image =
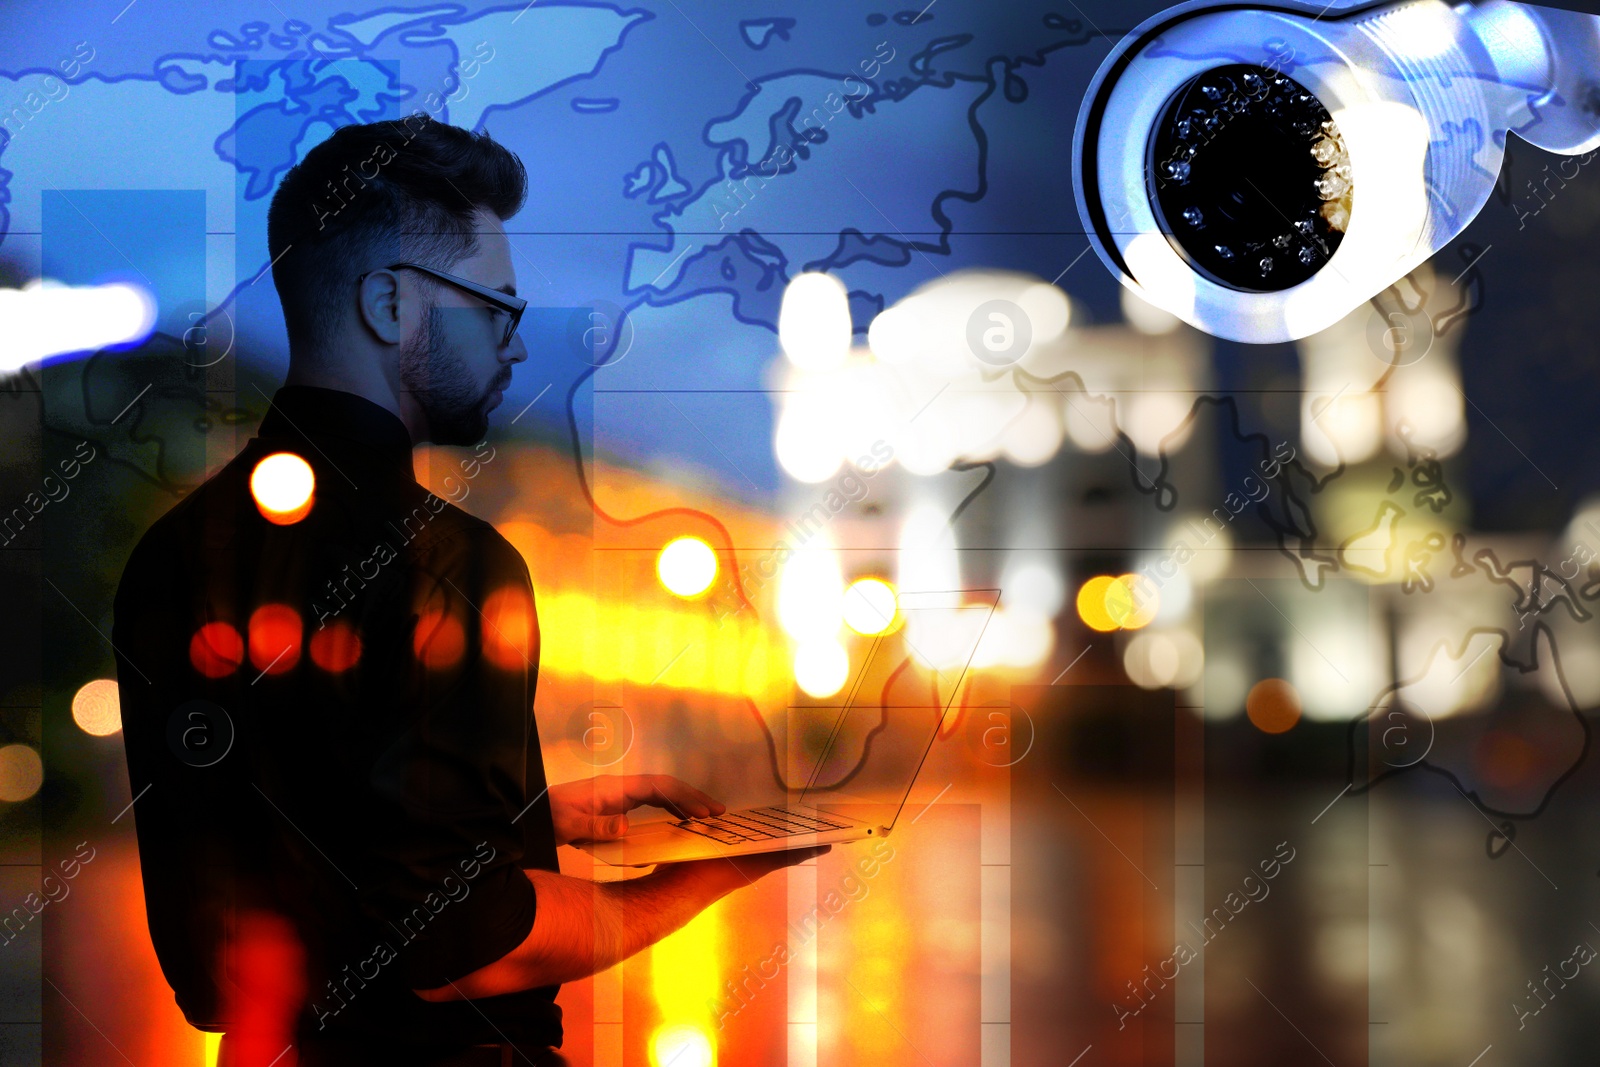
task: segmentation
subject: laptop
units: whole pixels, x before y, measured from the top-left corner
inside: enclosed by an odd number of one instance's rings
[[[616,840],[574,843],[608,865],[632,867],[796,849],[886,836],[891,832],[964,679],[999,599],[999,589],[900,592],[895,619],[885,632],[861,640],[851,654],[852,672],[836,703],[791,707],[791,715],[812,716],[820,726],[832,719],[831,731],[812,767],[804,789],[779,803],[727,812],[717,817],[641,823]]]

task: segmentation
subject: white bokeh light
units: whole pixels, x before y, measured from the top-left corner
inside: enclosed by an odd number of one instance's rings
[[[837,640],[829,638],[819,638],[803,642],[796,647],[794,655],[794,672],[796,682],[803,691],[814,698],[823,699],[838,693],[844,686],[849,676],[849,661],[847,652]]]
[[[828,370],[841,366],[849,354],[853,330],[846,288],[836,277],[822,273],[809,272],[795,276],[785,289],[779,315],[779,336],[784,352],[795,366],[805,370]]]
[[[838,555],[826,534],[817,534],[811,544],[794,552],[783,565],[778,593],[778,619],[783,630],[793,638],[802,642],[818,639],[835,639],[844,620],[844,588]]]
[[[52,356],[134,343],[148,336],[155,323],[157,311],[154,298],[140,287],[119,283],[100,286],[70,287],[46,280],[36,280],[19,289],[0,288],[0,374]]]

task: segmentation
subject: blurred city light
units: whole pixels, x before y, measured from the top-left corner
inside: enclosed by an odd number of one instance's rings
[[[1046,661],[1054,646],[1054,630],[1049,616],[1031,607],[1015,605],[1011,607],[997,607],[982,633],[971,661],[972,668],[1006,667],[1025,668],[1036,667]],[[974,607],[962,611],[963,620],[969,618],[975,625],[982,625],[987,608]],[[960,665],[952,655],[951,665]]]
[[[1046,344],[1059,339],[1066,331],[1071,322],[1072,312],[1070,301],[1062,290],[1053,284],[1039,282],[1025,286],[1017,297],[1017,303],[1028,318],[1034,344]]]
[[[1013,618],[981,604],[969,604],[951,612],[912,613],[906,622],[905,643],[914,662],[938,672],[962,669],[971,660],[976,667],[1010,664],[1019,653],[1030,662],[1039,652],[1038,617],[1024,611]],[[1007,634],[1008,622],[1018,621],[1020,633]],[[1008,637],[1017,641],[1015,647],[1007,647]],[[1029,626],[1030,617],[1035,625]]]
[[[118,345],[133,344],[146,338],[155,324],[157,311],[153,296],[137,286],[122,283],[74,288],[47,280],[36,280],[19,289],[0,288],[0,373],[13,372],[30,363],[56,355],[92,351]]]
[[[1060,289],[1028,274],[964,270],[924,285],[872,319],[866,349],[849,350],[842,317],[849,311],[842,285],[801,274],[785,293],[785,315],[793,308],[798,340],[783,339],[792,366],[779,376],[782,390],[774,444],[781,467],[800,481],[818,482],[832,475],[842,463],[856,461],[874,441],[892,442],[895,462],[914,474],[938,475],[959,459],[986,461],[1002,457],[1019,466],[1043,465],[1059,451],[1065,432],[1061,392],[1014,371],[1041,372],[1030,360],[1058,361],[1070,347],[1071,302]],[[812,305],[832,308],[801,333],[799,309]],[[808,340],[831,316],[839,318],[826,345]],[[827,358],[795,357],[797,351],[827,351]]]
[[[715,1044],[711,1036],[711,1008],[724,993],[720,982],[725,923],[723,906],[713,905],[690,920],[684,927],[655,944],[649,951],[651,992],[663,1024],[651,1042],[652,1054],[663,1067],[687,1062],[711,1064],[715,1062]]]
[[[1374,456],[1383,445],[1381,397],[1370,392],[1316,393],[1308,388],[1302,399],[1302,439],[1306,452],[1319,463],[1328,466],[1360,463]]]
[[[496,666],[508,671],[534,667],[538,641],[534,606],[523,587],[513,585],[496,590],[486,599],[482,611],[483,622],[482,639],[485,656]]]
[[[836,639],[816,638],[799,644],[794,651],[794,680],[804,692],[815,698],[822,699],[838,693],[844,686],[849,677],[850,665],[847,651]]]
[[[1560,670],[1543,670],[1536,672],[1540,688],[1548,700],[1560,708],[1570,700],[1578,710],[1587,711],[1600,705],[1600,649],[1591,643],[1562,642]]]
[[[263,458],[254,468],[250,481],[252,495],[262,516],[274,524],[287,525],[298,522],[309,514],[314,501],[315,477],[310,465],[300,456],[287,452],[278,452]]]
[[[653,1036],[650,1042],[650,1054],[653,1067],[715,1067],[715,1050],[709,1035],[703,1028],[682,1024],[663,1026]]]
[[[1195,584],[1185,570],[1179,570],[1173,577],[1163,582],[1158,583],[1159,599],[1156,615],[1156,621],[1167,624],[1183,623],[1188,617],[1194,602],[1194,592]],[[1144,570],[1147,576],[1151,572]]]
[[[0,747],[0,801],[14,803],[29,799],[36,793],[42,784],[43,768],[39,753],[32,747],[20,742]]]
[[[667,589],[679,597],[690,598],[703,594],[711,585],[717,575],[718,567],[715,553],[706,542],[694,536],[682,536],[668,543],[659,553],[656,566],[658,578]]]
[[[1461,333],[1441,329],[1466,299],[1459,282],[1438,279],[1430,265],[1423,264],[1371,305],[1364,305],[1333,325],[1298,342],[1302,365],[1302,440],[1306,453],[1319,464],[1357,463],[1373,457],[1385,444],[1390,454],[1405,459],[1417,448],[1428,448],[1442,458],[1456,455],[1465,444],[1467,431],[1458,355]]]
[[[287,604],[264,604],[251,614],[248,629],[248,642],[250,659],[253,666],[264,673],[274,675],[287,672],[299,662],[302,644],[302,620],[297,611]]]
[[[1105,592],[1105,611],[1120,629],[1135,630],[1143,628],[1153,621],[1159,611],[1161,599],[1158,588],[1152,580],[1140,574],[1130,573],[1118,577]]]
[[[73,697],[71,708],[74,721],[85,732],[93,736],[102,737],[117,733],[121,729],[120,700],[116,681],[108,679],[97,679],[84,684]]]
[[[1408,448],[1427,447],[1443,459],[1457,454],[1466,442],[1465,394],[1461,390],[1460,374],[1454,363],[1454,354],[1441,339],[1436,341],[1428,359],[1397,372],[1389,385],[1386,400],[1388,412],[1389,446],[1393,455],[1406,456]],[[1403,437],[1400,432],[1402,425],[1406,432]]]
[[[1393,696],[1432,720],[1439,720],[1487,706],[1500,695],[1501,666],[1498,654],[1502,640],[1500,634],[1481,632],[1470,634],[1465,642],[1452,633],[1451,616],[1441,611],[1412,617],[1400,630],[1399,648],[1400,684]]]
[[[1087,627],[1098,632],[1111,632],[1119,628],[1119,624],[1108,611],[1108,595],[1116,584],[1116,579],[1110,576],[1102,575],[1088,579],[1080,588],[1076,601],[1077,610],[1080,618]]]
[[[798,641],[835,638],[844,619],[844,586],[838,556],[825,534],[819,534],[810,545],[794,552],[783,565],[778,593],[778,618],[783,630]]]
[[[1124,318],[1135,330],[1146,335],[1159,336],[1172,333],[1182,324],[1182,320],[1175,315],[1146,301],[1130,288],[1125,286],[1121,288],[1121,307]]]
[[[1175,451],[1187,442],[1193,424],[1187,421],[1192,405],[1191,397],[1172,392],[1151,390],[1132,395],[1125,400],[1126,413],[1123,428],[1140,452],[1147,455],[1160,455],[1164,451]]]
[[[910,309],[896,305],[887,308],[874,318],[868,329],[868,344],[873,355],[885,363],[900,366],[911,364],[922,350],[933,343],[932,333],[925,322]]]
[[[1174,521],[1166,536],[1166,547],[1176,560],[1182,559],[1183,572],[1196,585],[1205,586],[1227,574],[1232,558],[1233,538],[1227,526],[1220,526],[1210,515],[1191,514]]]
[[[1062,609],[1065,598],[1065,585],[1059,568],[1046,558],[1029,558],[1018,554],[1008,563],[1001,582],[1004,602],[1008,606],[1029,608],[1047,617],[1054,617]]]
[[[1066,432],[1063,418],[1057,405],[1041,398],[1030,396],[1021,413],[1014,418],[1005,432],[1002,447],[1005,457],[1018,466],[1033,467],[1047,463],[1059,451]],[[985,458],[981,451],[976,450],[973,459]]]
[[[897,587],[904,592],[953,590],[960,588],[960,564],[954,532],[949,523],[947,512],[933,502],[919,502],[910,507],[902,521],[899,542]]]
[[[1123,659],[1124,667],[1133,683],[1145,689],[1175,688],[1185,689],[1198,683],[1204,671],[1205,660],[1203,648],[1198,638],[1187,629],[1177,628],[1160,631],[1148,630],[1136,633],[1125,648]]]
[[[784,352],[795,366],[803,370],[826,371],[842,365],[849,353],[853,330],[846,287],[836,278],[828,274],[809,272],[797,275],[786,287],[779,312],[779,336]]]
[[[350,623],[342,619],[335,619],[312,633],[309,643],[309,653],[312,660],[318,667],[331,673],[340,673],[350,669],[360,660],[362,645],[359,635]]]
[[[843,608],[844,621],[852,629],[864,635],[874,635],[886,632],[894,626],[897,618],[898,603],[894,588],[880,578],[864,578],[853,582],[845,592]]]
[[[459,663],[465,651],[465,631],[462,623],[452,612],[435,608],[424,611],[419,618],[413,636],[413,652],[417,659],[430,670],[446,670]]]
[[[1288,681],[1278,678],[1268,678],[1256,683],[1250,690],[1245,700],[1245,709],[1251,723],[1264,733],[1271,735],[1281,734],[1293,728],[1301,717],[1302,705],[1299,693]]]
[[[1156,339],[1121,326],[1073,329],[1073,306],[1064,291],[1029,274],[971,269],[948,275],[919,287],[872,319],[866,349],[849,349],[844,288],[826,275],[800,275],[785,294],[784,311],[796,335],[783,341],[790,362],[773,379],[780,397],[773,446],[781,468],[808,484],[824,481],[878,440],[892,443],[895,462],[912,474],[935,476],[959,461],[980,462],[1002,459],[1018,467],[1039,467],[1055,457],[1066,439],[1087,452],[1108,451],[1124,433],[1146,454],[1176,450],[1188,441],[1192,392],[1205,370],[1198,334],[1176,333]],[[815,322],[804,326],[800,308],[821,307]],[[812,338],[816,331],[826,332],[826,344]]]
[[[775,632],[743,612],[719,626],[708,621],[703,611],[682,611],[640,606],[628,602],[594,597],[591,593],[559,588],[539,593],[540,671],[569,678],[659,687],[764,700],[775,697],[789,686],[786,646]]]
[[[802,482],[816,484],[831,478],[846,460],[841,439],[844,427],[841,415],[842,396],[814,380],[805,389],[792,392],[784,398],[774,432],[774,453],[780,465],[789,475]]]
[[[190,641],[189,652],[191,663],[198,672],[208,678],[226,677],[240,666],[244,657],[244,641],[237,629],[229,623],[221,621],[213,621],[200,626]]]
[[[1138,630],[1152,622],[1159,611],[1161,600],[1159,589],[1153,581],[1143,575],[1130,573],[1117,577],[1102,575],[1091,578],[1081,586],[1076,601],[1077,612],[1083,623],[1098,632],[1111,632],[1119,629]]]

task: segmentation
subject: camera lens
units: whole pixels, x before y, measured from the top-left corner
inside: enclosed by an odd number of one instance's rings
[[[1318,272],[1336,252],[1350,221],[1351,163],[1339,130],[1321,101],[1293,79],[1268,67],[1239,64],[1215,68],[1188,83],[1174,96],[1152,138],[1149,174],[1161,228],[1176,248],[1199,272],[1230,288],[1255,292],[1282,291],[1304,282]]]

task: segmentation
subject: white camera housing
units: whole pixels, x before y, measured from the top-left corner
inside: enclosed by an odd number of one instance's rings
[[[1090,84],[1075,131],[1075,176],[1079,207],[1091,245],[1108,268],[1143,299],[1216,336],[1255,344],[1296,340],[1328,327],[1400,279],[1461,233],[1487,202],[1499,177],[1508,130],[1543,149],[1572,156],[1600,149],[1600,17],[1496,0],[1477,3],[1278,0],[1272,8],[1244,8],[1203,0],[1172,8],[1135,29],[1114,48]],[[1317,197],[1344,190],[1317,213],[1262,191],[1254,177],[1264,157],[1217,147],[1218,133],[1175,141],[1180,108],[1199,102],[1196,85],[1211,96],[1221,123],[1189,111],[1202,126],[1226,128],[1250,107],[1278,114],[1279,95],[1270,107],[1223,93],[1209,78],[1262,87],[1249,69],[1307,102],[1308,114],[1327,112],[1315,153],[1337,161],[1316,184]],[[1193,206],[1174,219],[1162,208],[1178,179],[1192,180],[1182,154],[1205,165],[1209,190],[1237,187],[1209,217],[1230,226],[1259,224],[1270,208],[1307,236],[1288,230],[1274,239],[1282,253],[1249,241],[1209,243],[1207,212]],[[1171,158],[1155,158],[1157,138],[1179,146]],[[1287,140],[1261,152],[1310,150]]]

